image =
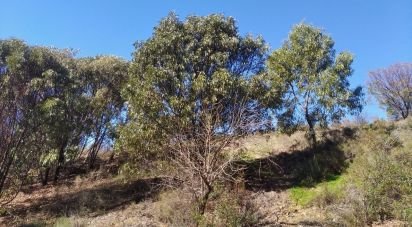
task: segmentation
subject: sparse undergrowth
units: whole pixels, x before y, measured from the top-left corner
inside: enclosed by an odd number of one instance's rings
[[[244,153],[252,152],[244,162],[247,166],[242,190],[238,191],[226,185],[218,188],[210,197],[210,201],[203,216],[197,214],[193,198],[179,187],[174,190],[161,189],[160,195],[151,189],[160,182],[148,185],[142,181],[137,181],[133,184],[125,184],[120,176],[106,176],[107,183],[93,186],[88,185],[91,179],[100,179],[93,174],[88,177],[77,177],[59,187],[70,193],[57,193],[55,197],[46,197],[42,194],[30,201],[28,209],[31,214],[21,218],[19,222],[10,222],[16,224],[31,224],[28,226],[101,226],[105,223],[114,223],[118,220],[133,225],[138,220],[146,220],[140,225],[153,226],[255,226],[267,220],[260,216],[257,208],[265,198],[271,198],[264,207],[270,213],[272,209],[277,211],[272,218],[274,226],[280,220],[303,224],[309,221],[328,226],[363,226],[381,222],[399,223],[405,226],[412,221],[412,161],[411,120],[394,124],[381,121],[351,129],[352,136],[344,139],[345,129],[325,131],[324,141],[329,138],[328,144],[320,146],[314,155],[304,146],[292,151],[285,140],[294,141],[297,137],[288,138],[283,135],[256,135],[237,147],[248,146]],[[284,192],[286,188],[289,196],[287,203],[276,203],[277,195],[265,195],[263,191]],[[16,215],[16,209],[5,209],[4,216]],[[267,151],[278,140],[283,140],[281,147]],[[253,201],[249,196],[261,193],[261,199]],[[124,194],[118,198],[112,194],[113,190]],[[110,206],[114,200],[123,202]],[[135,195],[134,199],[129,199],[130,195]],[[140,192],[144,183],[146,188]],[[292,214],[301,216],[292,218]],[[319,211],[324,214],[318,216]]]
[[[362,226],[394,219],[400,220],[406,223],[412,224],[412,145],[410,136],[412,129],[412,120],[410,119],[394,124],[386,122],[378,121],[363,127],[359,132],[357,139],[341,146],[351,163],[346,170],[344,174],[317,184],[313,187],[296,186],[290,189],[290,198],[302,207],[318,206],[323,208],[326,212],[331,225]]]
[[[259,216],[257,210],[257,204],[254,204],[250,198],[248,198],[248,193],[231,191],[227,189],[221,188],[214,193],[204,215],[200,215],[196,210],[197,207],[195,199],[191,199],[191,194],[188,193],[181,189],[177,190],[165,191],[159,195],[159,200],[156,202],[155,215],[161,222],[171,226],[225,226],[235,227],[240,226],[256,226],[259,222]]]

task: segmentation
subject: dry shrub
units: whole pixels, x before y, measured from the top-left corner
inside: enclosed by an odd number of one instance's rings
[[[215,226],[219,227],[228,226],[256,226],[260,220],[257,214],[257,208],[254,203],[250,200],[246,194],[232,192],[222,189],[212,195],[210,203],[207,208],[205,214],[201,215],[197,212],[197,207],[196,200],[192,197],[191,193],[180,190],[167,191],[160,194],[159,199],[156,203],[156,215],[160,221],[170,226]]]
[[[193,202],[189,193],[186,193],[182,190],[173,190],[171,191],[166,191],[159,194],[159,199],[156,203],[156,208],[157,214],[155,214],[161,222],[165,223],[169,226],[174,226],[178,227],[183,226],[196,226],[196,210],[197,206]]]
[[[312,204],[317,206],[321,208],[324,208],[332,204],[336,203],[339,199],[339,195],[335,192],[332,191],[325,186],[321,189],[321,193],[319,193],[318,197],[317,195],[311,203]]]
[[[243,226],[255,226],[259,223],[259,219],[257,215],[258,210],[255,204],[248,198],[246,194],[238,194],[230,192],[226,192],[221,194],[214,203],[215,203],[215,207],[212,220],[208,220],[208,225],[217,226],[230,226],[234,227]]]
[[[364,196],[362,192],[356,187],[355,188],[353,185],[348,187],[345,191],[346,192],[346,196],[344,200],[337,204],[333,204],[327,207],[327,214],[330,221],[330,226],[346,226],[361,227],[366,226],[368,221],[366,209]]]

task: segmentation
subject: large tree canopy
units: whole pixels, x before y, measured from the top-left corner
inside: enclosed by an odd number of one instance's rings
[[[172,14],[160,22],[155,29],[153,36],[144,42],[136,44],[136,48],[129,72],[129,81],[124,93],[127,100],[130,120],[126,126],[122,128],[119,143],[120,148],[129,152],[131,156],[140,159],[136,162],[147,161],[145,165],[155,163],[152,159],[165,158],[179,174],[173,176],[173,179],[180,179],[191,191],[199,204],[199,212],[203,214],[208,198],[214,187],[215,182],[224,175],[230,159],[222,161],[223,153],[239,133],[251,130],[256,126],[257,118],[256,101],[252,99],[250,82],[252,77],[264,69],[266,46],[262,39],[249,36],[240,36],[233,18],[220,15],[212,15],[204,17],[192,16],[182,21]]]
[[[52,89],[45,89],[39,83],[46,78],[56,81],[65,81],[65,77],[68,73],[66,62],[62,59],[67,59],[71,56],[69,51],[35,46],[28,46],[22,41],[14,39],[8,40],[0,40],[0,68],[2,69],[0,75],[0,88],[1,92],[0,97],[0,194],[2,191],[3,187],[12,188],[12,184],[21,183],[28,172],[32,167],[36,165],[41,152],[51,148],[47,146],[52,138],[48,137],[43,130],[62,123],[61,119],[54,119],[58,121],[47,122],[42,113],[42,108],[48,98],[56,90],[61,90],[66,89],[62,86],[56,86]],[[60,131],[55,134],[63,132]]]
[[[388,114],[395,119],[399,119],[401,118],[405,119],[411,114],[412,110],[412,63],[402,63],[398,64],[392,65],[385,69],[381,69],[370,72],[369,75],[368,87],[370,92],[387,111]]]
[[[221,103],[225,105],[225,111],[221,111],[222,117],[229,114],[236,102],[247,96],[249,81],[252,76],[262,71],[264,67],[266,48],[263,38],[254,38],[250,36],[240,36],[233,18],[220,15],[212,15],[204,17],[192,16],[185,21],[180,21],[177,16],[172,14],[162,20],[155,29],[152,37],[145,41],[136,44],[136,50],[131,64],[129,81],[124,93],[128,103],[130,121],[128,125],[123,131],[121,142],[130,145],[133,151],[137,149],[144,154],[159,150],[159,142],[165,135],[174,132],[176,125],[170,124],[171,120],[179,121],[178,125],[201,125],[200,113],[214,104]]]
[[[353,113],[361,109],[362,91],[361,87],[351,90],[348,77],[352,75],[353,70],[351,66],[353,59],[352,55],[347,52],[339,53],[335,58],[334,40],[319,29],[306,24],[298,24],[292,29],[287,40],[282,47],[272,53],[268,61],[269,74],[268,81],[275,89],[283,91],[284,97],[283,107],[278,113],[277,123],[281,128],[291,130],[297,125],[306,122],[309,127],[309,131],[308,136],[313,146],[316,142],[314,127],[318,122],[321,126],[325,126],[332,121],[338,121],[349,112]]]

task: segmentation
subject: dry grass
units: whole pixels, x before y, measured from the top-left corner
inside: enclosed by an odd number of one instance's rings
[[[304,136],[305,132],[299,131],[289,136],[289,135],[277,133],[257,134],[245,138],[238,141],[238,148],[245,150],[245,158],[250,160],[263,158],[284,152],[292,152],[304,149],[308,147],[308,143]]]
[[[88,217],[102,216],[125,209],[131,204],[138,203],[156,195],[161,186],[161,179],[157,178],[130,180],[126,182],[115,175],[107,172],[108,169],[112,168],[113,163],[103,163],[105,168],[91,172],[87,174],[73,175],[61,179],[58,184],[44,186],[37,184],[27,186],[17,195],[16,199],[5,207],[1,207],[7,211],[0,218],[0,226],[11,226],[29,224],[34,224],[42,226],[54,224],[54,222],[71,223],[69,226],[82,226],[83,220],[88,221]]]
[[[102,162],[100,170],[87,174],[71,174],[57,185],[42,186],[37,184],[26,187],[6,209],[5,216],[0,217],[0,225],[11,226],[19,224],[52,224],[56,222],[69,226],[172,226],[172,223],[182,226],[193,224],[193,217],[190,213],[190,196],[181,194],[177,191],[165,191],[160,186],[159,179],[143,179],[125,180],[112,173],[119,167],[119,161],[114,163]],[[286,189],[298,185],[301,178],[309,174],[311,160],[316,160],[320,171],[339,172],[342,163],[338,162],[343,156],[341,149],[349,150],[354,148],[348,145],[353,143],[340,138],[345,138],[345,131],[343,128],[322,132],[318,131],[321,147],[315,153],[309,149],[302,130],[290,136],[276,133],[258,134],[236,141],[235,148],[245,151],[242,163],[246,164],[247,169],[242,177],[247,198],[251,198],[260,208],[258,214],[267,216],[261,220],[269,226],[274,223],[310,225],[308,224],[318,224],[325,219],[321,208],[315,206],[304,208],[297,206],[290,198]],[[229,217],[232,213],[240,208],[228,203],[230,206],[221,208],[223,217]],[[400,131],[399,138],[410,148],[411,144],[410,135]],[[220,200],[213,197],[212,206],[219,207]],[[407,123],[398,123],[403,127],[409,127]],[[227,198],[226,203],[235,201]],[[215,211],[209,207],[210,214]],[[340,167],[335,170],[331,167]]]

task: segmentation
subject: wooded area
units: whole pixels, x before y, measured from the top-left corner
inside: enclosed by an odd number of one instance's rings
[[[194,205],[190,210],[193,214],[189,221],[170,225],[254,226],[258,223],[244,218],[251,214],[241,213],[234,223],[223,222],[219,224],[212,215],[218,196],[235,189],[240,181],[248,186],[248,177],[254,175],[253,162],[246,157],[247,150],[239,148],[239,141],[264,133],[284,133],[291,135],[303,131],[307,144],[302,164],[298,159],[284,166],[279,157],[265,171],[300,171],[301,166],[309,165],[305,178],[297,173],[294,185],[315,185],[343,172],[347,165],[362,166],[359,162],[367,156],[364,151],[354,152],[359,148],[351,148],[351,156],[345,156],[346,164],[334,163],[338,158],[331,153],[354,139],[360,148],[362,139],[372,138],[377,154],[369,158],[377,161],[368,171],[374,171],[379,168],[394,174],[396,181],[386,181],[387,191],[362,194],[365,205],[377,198],[392,198],[397,208],[373,204],[363,210],[365,220],[354,225],[362,226],[373,221],[391,219],[411,221],[412,182],[411,149],[400,149],[410,144],[410,134],[404,138],[392,135],[391,131],[408,130],[411,126],[400,126],[393,122],[366,124],[361,119],[362,108],[365,103],[365,89],[350,84],[349,78],[353,73],[353,55],[348,52],[336,52],[332,37],[323,30],[304,23],[296,24],[281,47],[271,52],[263,37],[240,34],[234,18],[216,14],[205,16],[190,16],[183,20],[170,13],[155,28],[150,39],[136,42],[132,61],[113,56],[99,56],[78,58],[73,50],[30,45],[19,39],[0,40],[0,198],[4,208],[22,189],[35,184],[48,185],[58,183],[70,167],[77,166],[89,173],[105,167],[97,165],[99,155],[110,154],[110,160],[122,159],[119,171],[130,182],[141,176],[161,178],[162,187],[180,189]],[[368,88],[393,120],[407,119],[412,110],[412,63],[401,63],[370,72]],[[351,116],[359,125],[343,129],[333,137],[333,125],[338,125]],[[397,155],[387,153],[400,147]],[[246,205],[239,202],[240,210],[244,210]],[[375,181],[370,188],[379,187]],[[396,190],[395,184],[403,186]],[[385,141],[382,146],[377,140]]]

